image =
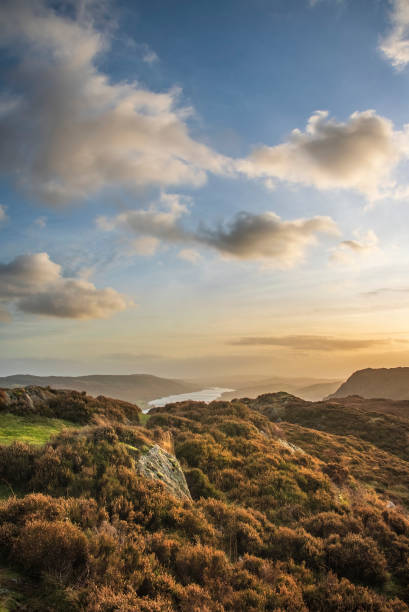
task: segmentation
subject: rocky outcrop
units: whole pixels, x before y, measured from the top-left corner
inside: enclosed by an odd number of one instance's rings
[[[5,411],[22,416],[42,416],[63,419],[81,424],[95,423],[106,420],[132,424],[139,423],[140,408],[133,404],[120,400],[99,396],[95,398],[87,395],[84,391],[77,391],[47,388],[33,386],[12,389],[8,388],[0,389],[0,412]]]
[[[174,456],[156,444],[150,448],[150,450],[139,458],[136,464],[136,468],[139,473],[147,478],[160,482],[167,489],[170,494],[179,499],[192,501],[192,499],[184,474],[178,461]]]
[[[0,409],[19,409],[23,412],[33,412],[44,405],[48,405],[51,401],[55,399],[55,393],[48,389],[37,387],[25,387],[27,388],[0,389]]]
[[[288,450],[293,454],[299,452],[297,453],[305,454],[305,451],[300,447],[294,444],[289,442],[284,439],[280,438],[279,437],[278,442],[281,446],[287,450]]]

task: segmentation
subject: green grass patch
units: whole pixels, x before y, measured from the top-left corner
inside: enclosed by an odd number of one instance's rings
[[[43,445],[54,435],[58,434],[63,428],[73,428],[77,426],[71,422],[60,419],[37,416],[29,416],[31,417],[20,416],[8,413],[2,413],[0,416],[0,444],[5,445],[9,445],[15,441],[19,441],[35,445]]]
[[[149,419],[151,415],[148,413],[142,413],[139,415],[140,423],[143,425],[145,425]]]

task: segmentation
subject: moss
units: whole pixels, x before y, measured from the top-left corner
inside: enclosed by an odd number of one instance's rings
[[[74,423],[65,420],[36,416],[22,416],[6,413],[0,413],[0,444],[8,445],[17,440],[23,442],[36,445],[41,445],[45,443],[54,435],[60,433],[63,429],[76,427]]]

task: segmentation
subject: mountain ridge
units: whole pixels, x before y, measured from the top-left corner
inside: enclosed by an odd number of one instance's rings
[[[329,398],[344,397],[354,395],[359,395],[365,398],[386,398],[394,400],[405,400],[409,399],[409,367],[397,367],[395,368],[367,368],[355,371],[335,392],[328,396]]]
[[[135,402],[141,401],[148,402],[159,397],[200,390],[200,386],[196,384],[177,379],[167,379],[148,374],[110,375],[101,375],[97,374],[78,376],[37,376],[29,374],[17,374],[0,378],[0,387],[6,388],[26,386],[36,386],[45,387],[50,386],[56,389],[69,389],[79,391],[85,391],[91,395],[104,395],[126,401]]]

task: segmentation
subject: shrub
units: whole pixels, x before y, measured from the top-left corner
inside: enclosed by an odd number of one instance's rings
[[[67,521],[49,521],[38,519],[28,523],[22,528],[13,545],[11,555],[15,562],[33,575],[37,575],[42,572],[47,572],[57,577],[61,582],[66,583],[73,578],[84,575],[88,561],[88,543],[86,538],[79,528]]]

